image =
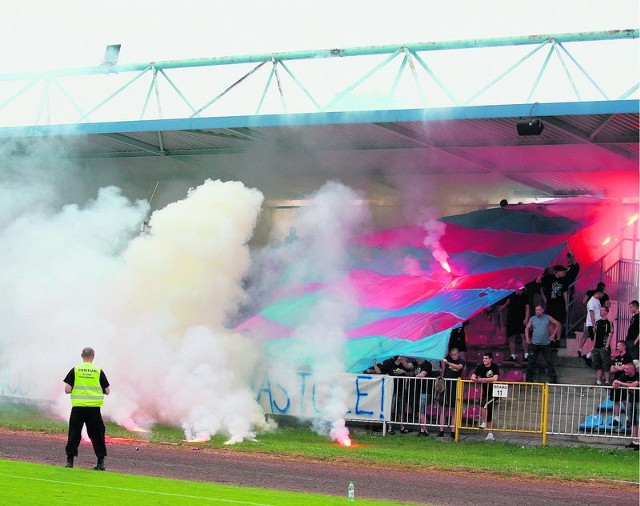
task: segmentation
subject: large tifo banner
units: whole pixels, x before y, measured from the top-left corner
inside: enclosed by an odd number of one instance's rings
[[[258,402],[267,414],[276,415],[287,415],[304,418],[316,418],[325,416],[329,413],[351,420],[365,420],[386,421],[390,418],[393,389],[393,379],[383,375],[355,374],[329,374],[310,371],[263,370],[256,373],[254,384],[254,391]]]

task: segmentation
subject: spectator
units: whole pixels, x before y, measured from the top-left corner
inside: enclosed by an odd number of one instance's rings
[[[632,421],[632,442],[626,447],[638,451],[639,447],[638,434],[638,393],[637,388],[640,386],[639,375],[633,363],[626,363],[624,367],[623,371],[619,378],[614,380],[612,384],[612,389],[621,389],[620,402],[627,400],[627,419]],[[620,422],[614,418],[614,425],[619,425]]]
[[[578,356],[583,357],[583,348],[587,339],[593,340],[595,335],[595,323],[600,317],[600,309],[601,305],[600,300],[604,293],[602,287],[597,287],[587,303],[587,310],[585,327],[585,331],[580,339],[578,350]],[[589,352],[585,358],[587,361],[587,365],[590,365],[591,357],[591,352]]]
[[[390,359],[385,360],[379,367],[380,373],[392,376],[394,376],[394,392],[392,401],[393,419],[400,418],[400,433],[406,433],[410,431],[403,424],[408,415],[410,403],[409,402],[410,390],[408,382],[406,378],[413,375],[414,369],[413,363],[403,356],[395,356]],[[390,434],[396,433],[392,425],[386,433]]]
[[[451,416],[455,410],[457,386],[457,379],[461,377],[466,364],[460,357],[458,348],[452,348],[447,356],[442,362],[440,374],[445,379],[445,389],[438,403],[440,406],[440,426],[439,437],[444,437],[444,427],[447,422],[451,429],[451,437],[455,437],[455,433],[453,429],[453,424],[451,424]]]
[[[483,354],[482,361],[476,368],[470,379],[473,381],[481,383],[482,392],[481,401],[482,406],[481,411],[483,420],[480,425],[480,428],[485,428],[489,431],[485,439],[490,442],[495,439],[493,433],[491,432],[492,426],[493,398],[493,392],[489,390],[489,385],[494,382],[498,381],[500,372],[498,366],[492,362],[493,358],[492,353],[487,351]]]
[[[599,282],[594,290],[587,290],[583,299],[583,303],[586,305],[598,288],[602,290],[603,294],[600,300],[601,305],[604,305],[608,307],[611,305],[608,294],[605,292],[606,286],[604,282]]]
[[[626,345],[625,341],[619,341],[617,344],[617,353],[612,359],[612,364],[609,371],[613,374],[623,371],[624,367],[623,366],[627,363],[633,363],[633,359],[626,349]]]
[[[466,360],[466,352],[467,348],[466,343],[466,328],[469,324],[469,321],[464,321],[460,327],[452,328],[449,341],[449,352],[454,348],[458,349],[461,360]]]
[[[610,368],[610,372],[613,376],[614,381],[622,376],[626,364],[633,364],[633,360],[626,350],[626,346],[624,341],[619,341],[617,344],[617,348],[618,354],[612,358],[612,364]],[[614,422],[619,422],[620,408],[621,398],[620,400],[621,393],[621,389],[611,389],[609,393],[609,398],[614,404],[613,410]]]
[[[560,322],[565,323],[568,305],[568,295],[567,293],[568,285],[565,280],[567,269],[563,266],[557,263],[552,270],[552,275],[543,277],[541,292],[546,313],[551,317]],[[550,346],[556,349],[562,336],[560,332],[551,342]]]
[[[516,362],[518,358],[516,351],[516,340],[521,340],[524,356],[524,360],[528,360],[528,349],[526,341],[524,337],[524,330],[530,318],[530,309],[529,300],[525,286],[521,285],[516,291],[507,298],[506,306],[507,334],[509,340],[510,356],[511,361]]]
[[[431,384],[426,378],[430,377],[431,376],[433,367],[430,361],[423,359],[417,359],[414,363],[414,373],[416,378],[424,378],[415,380],[415,384],[413,385],[414,395],[413,410],[418,403],[418,409],[420,425],[420,429],[418,433],[419,437],[429,437],[426,421],[426,410],[429,403],[429,388]]]
[[[605,381],[605,385],[610,386],[611,348],[611,341],[613,334],[613,324],[608,318],[609,308],[604,306],[600,308],[600,319],[596,322],[594,344],[592,352],[592,360],[593,366],[596,370],[596,385],[602,385],[602,377],[604,371]]]
[[[633,360],[638,360],[639,356],[639,319],[640,305],[638,300],[632,300],[629,304],[629,310],[632,316],[625,341],[627,349]]]
[[[545,314],[544,309],[540,304],[535,309],[535,315],[531,317],[525,328],[525,339],[531,350],[529,360],[527,367],[527,381],[533,381],[533,372],[539,354],[542,354],[547,365],[550,383],[555,383],[557,379],[551,348],[551,343],[555,336],[559,335],[562,325],[554,318],[549,315]]]
[[[569,287],[568,296],[569,301],[572,300],[575,293],[575,288],[576,287],[572,286],[575,281],[576,280],[580,270],[580,265],[575,259],[574,255],[569,251],[566,256],[567,262],[567,269],[565,277],[565,281],[568,287]]]

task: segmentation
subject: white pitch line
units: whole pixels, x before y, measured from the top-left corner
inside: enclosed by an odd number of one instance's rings
[[[183,498],[204,500],[214,502],[228,503],[253,506],[276,506],[271,504],[257,503],[244,501],[188,495],[183,494],[169,493],[137,489],[121,487],[115,487],[103,485],[94,485],[83,483],[27,477],[0,473],[0,477],[12,478],[16,479],[27,480],[59,484],[81,486],[92,488],[99,488],[103,489],[123,491],[166,496]]]

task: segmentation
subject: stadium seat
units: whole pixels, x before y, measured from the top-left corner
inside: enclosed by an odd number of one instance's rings
[[[464,400],[480,400],[482,397],[482,388],[479,386],[472,386],[467,390],[465,391],[464,396]]]
[[[626,432],[626,425],[624,420],[620,421],[617,426],[613,424],[614,418],[613,416],[607,416],[603,425],[599,428],[608,432]]]
[[[601,411],[612,411],[614,407],[614,402],[611,400],[607,398],[598,406],[598,410]],[[625,410],[625,403],[623,402],[620,407],[621,411],[621,412]]]
[[[599,429],[602,424],[603,426],[603,419],[601,415],[588,415],[586,418],[584,423],[579,424],[579,429],[584,430],[594,430]]]
[[[467,407],[462,414],[462,419],[468,421],[472,421],[481,419],[481,410],[480,406],[472,406]]]
[[[518,369],[511,369],[502,379],[501,377],[501,381],[510,382],[524,382],[525,380],[525,375],[522,370]]]
[[[486,344],[487,346],[489,340],[487,336],[483,334],[471,334],[468,339],[468,343],[470,346],[479,347],[486,347]]]

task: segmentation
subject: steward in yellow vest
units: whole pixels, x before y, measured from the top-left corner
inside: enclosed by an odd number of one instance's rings
[[[88,435],[91,440],[98,462],[93,469],[105,471],[104,458],[106,457],[105,428],[100,409],[104,402],[104,395],[110,394],[110,385],[103,371],[92,363],[95,355],[94,349],[87,347],[82,350],[81,356],[84,361],[69,371],[64,380],[66,393],[71,395],[72,410],[70,415],[68,437],[66,448],[67,462],[66,467],[72,468],[74,464],[74,459],[77,455],[83,426],[86,425]]]

